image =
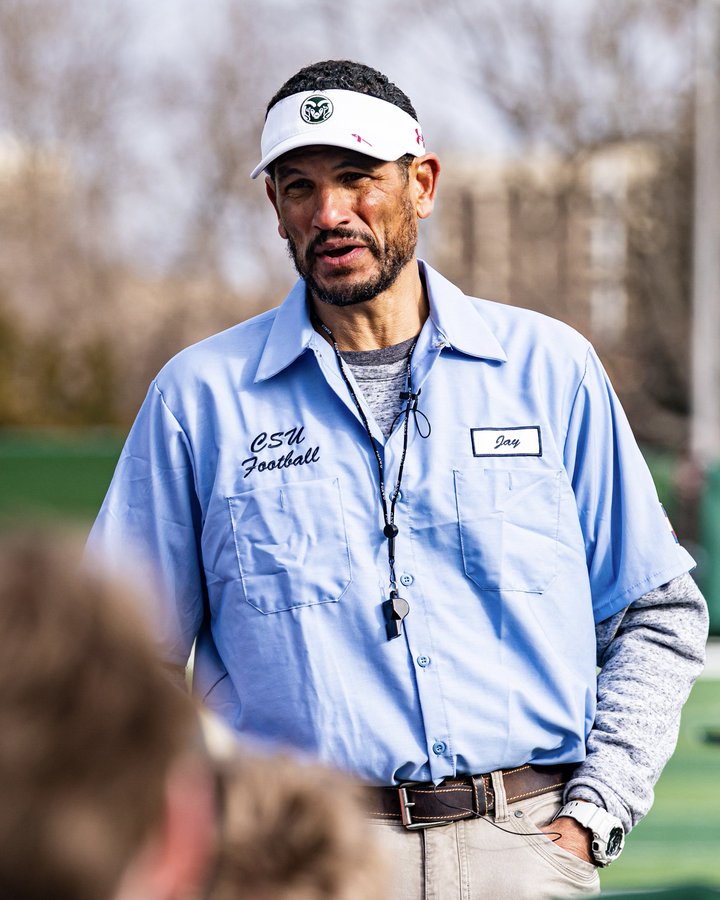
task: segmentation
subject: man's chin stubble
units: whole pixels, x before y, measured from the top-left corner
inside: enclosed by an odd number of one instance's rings
[[[289,255],[299,276],[304,279],[311,296],[323,303],[334,306],[341,307],[355,305],[372,299],[388,287],[395,279],[397,275],[391,278],[388,283],[387,273],[381,272],[377,277],[358,284],[354,284],[344,287],[322,286],[315,278],[310,269],[310,265],[300,266],[296,248],[292,240],[288,240],[286,247]],[[340,269],[334,274],[339,278],[352,275],[352,270],[349,266],[346,270]]]
[[[312,296],[317,300],[328,305],[340,307],[346,307],[369,301],[388,288],[394,279],[390,280],[383,277],[342,288],[324,287],[319,284],[311,274],[305,277],[307,286]]]
[[[390,288],[394,284],[408,260],[398,256],[392,261],[390,266],[382,268],[376,277],[363,282],[341,287],[324,286],[319,284],[311,272],[298,265],[298,260],[291,241],[288,241],[288,251],[298,273],[305,281],[311,295],[320,302],[337,307],[346,307],[369,301]],[[338,270],[337,275],[349,274],[353,272],[349,267],[346,273]]]

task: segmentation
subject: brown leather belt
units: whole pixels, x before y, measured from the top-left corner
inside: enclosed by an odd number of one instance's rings
[[[370,817],[404,825],[409,831],[447,824],[453,821],[487,815],[495,810],[495,796],[490,773],[446,779],[439,784],[410,782],[391,787],[367,787],[367,807]],[[501,772],[508,803],[564,788],[576,765],[544,766],[530,764]]]

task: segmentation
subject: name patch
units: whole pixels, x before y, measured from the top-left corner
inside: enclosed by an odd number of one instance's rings
[[[471,436],[473,453],[474,457],[511,456],[542,457],[541,431],[539,426],[529,426],[525,427],[489,428],[471,428]]]

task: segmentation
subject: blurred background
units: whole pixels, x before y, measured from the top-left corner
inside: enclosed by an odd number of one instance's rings
[[[261,183],[250,182],[267,100],[302,65],[329,57],[357,59],[379,68],[408,93],[419,114],[428,145],[444,162],[438,207],[421,236],[421,255],[469,293],[540,310],[572,324],[596,344],[646,455],[676,532],[700,563],[695,574],[710,603],[713,633],[720,634],[720,0],[444,0],[382,0],[341,4],[327,0],[153,0],[0,0],[0,518],[62,517],[89,527],[102,499],[125,435],[153,375],[179,348],[279,303],[295,279]],[[660,781],[655,809],[629,838],[630,851],[602,878],[605,888],[720,882],[720,663],[712,646],[711,661],[686,710],[679,750]]]

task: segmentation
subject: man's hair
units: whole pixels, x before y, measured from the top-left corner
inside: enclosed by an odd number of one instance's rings
[[[370,95],[395,105],[417,120],[417,114],[410,100],[405,93],[380,72],[364,64],[348,60],[325,60],[304,67],[284,83],[268,104],[267,113],[279,101],[294,94],[307,91],[347,90]]]
[[[113,894],[122,872],[150,832],[163,821],[165,788],[168,770],[192,740],[195,718],[189,699],[169,681],[132,607],[128,591],[80,569],[78,547],[55,534],[36,532],[13,536],[0,535],[0,809],[0,900],[45,900],[55,896],[68,900],[104,900]]]
[[[284,756],[262,758],[247,755],[227,766],[222,774],[225,802],[222,833],[213,887],[207,900],[233,900],[240,896],[277,900],[379,900],[386,895],[388,870],[387,861],[367,817],[362,801],[362,787],[345,775],[318,765],[309,765]]]

